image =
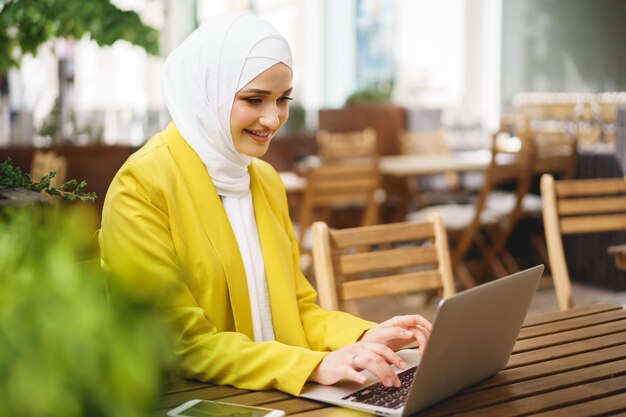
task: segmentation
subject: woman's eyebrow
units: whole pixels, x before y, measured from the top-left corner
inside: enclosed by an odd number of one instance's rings
[[[252,88],[244,90],[242,90],[241,93],[250,93],[266,95],[271,95],[272,93],[271,91],[267,90]],[[283,95],[287,95],[291,93],[293,89],[293,87],[291,87],[283,92]]]

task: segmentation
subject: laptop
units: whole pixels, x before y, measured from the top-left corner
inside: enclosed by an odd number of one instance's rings
[[[368,378],[368,382],[362,385],[352,381],[343,380],[331,386],[310,383],[305,386],[300,396],[306,398],[385,416],[408,416],[496,373],[504,368],[508,361],[544,268],[543,264],[467,290],[441,301],[437,309],[430,338],[422,358],[416,349],[405,349],[397,352],[408,363],[404,371],[394,367],[402,383],[400,388],[385,388],[366,370],[362,371]]]

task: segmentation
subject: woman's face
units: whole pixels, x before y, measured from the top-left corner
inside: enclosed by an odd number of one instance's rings
[[[230,128],[236,151],[251,157],[260,157],[266,153],[271,140],[280,127],[285,123],[289,115],[289,103],[292,90],[292,72],[288,66],[279,62],[256,77],[235,94],[230,116]]]

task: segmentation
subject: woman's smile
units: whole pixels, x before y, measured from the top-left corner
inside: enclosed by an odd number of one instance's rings
[[[244,129],[244,133],[245,132],[254,140],[261,143],[265,143],[269,141],[271,139],[272,135],[272,131],[264,131],[256,130]]]

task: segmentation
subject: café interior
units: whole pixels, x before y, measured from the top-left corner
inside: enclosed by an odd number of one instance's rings
[[[98,264],[96,234],[108,185],[127,158],[170,122],[161,86],[161,71],[165,57],[208,17],[230,12],[249,12],[268,20],[290,43],[293,56],[293,98],[289,119],[262,157],[281,175],[299,248],[301,270],[318,292],[318,303],[326,309],[347,311],[378,323],[394,315],[412,313],[434,320],[440,300],[542,263],[545,267],[527,316],[570,314],[553,320],[550,325],[610,311],[626,306],[626,53],[626,3],[622,0],[451,0],[444,2],[394,0],[121,0],[108,3],[138,16],[128,36],[111,23],[110,38],[94,29],[73,37],[72,30],[61,30],[47,39],[30,40],[8,52],[0,68],[0,163],[8,159],[36,182],[53,170],[52,189],[71,179],[84,180],[96,199],[67,202],[58,197],[18,195],[10,186],[0,185],[0,208],[37,205],[89,207],[89,224],[82,229],[89,246],[79,264]],[[214,386],[208,399],[241,397],[242,404],[283,406],[289,415],[340,415],[301,399],[259,397]],[[167,386],[157,416],[201,391],[195,384],[178,382]],[[604,396],[622,404],[626,381]],[[622,326],[607,332],[625,337],[625,315],[606,320]],[[603,404],[606,414],[624,409]],[[549,325],[529,318],[526,326]],[[57,29],[70,21],[59,14]],[[11,216],[2,229],[10,231]],[[614,344],[623,350],[626,340]],[[621,361],[617,373],[626,372]]]

